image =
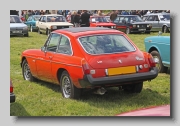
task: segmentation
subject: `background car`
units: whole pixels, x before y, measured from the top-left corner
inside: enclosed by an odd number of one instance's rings
[[[36,31],[34,30],[38,30],[38,29],[36,25],[36,22],[40,19],[41,15],[31,15],[27,20],[25,23],[28,27],[28,30],[29,28],[31,32]]]
[[[116,24],[109,22],[109,20],[104,16],[90,16],[90,27],[104,27],[116,29]]]
[[[160,106],[156,106],[145,108],[140,109],[128,112],[121,113],[115,116],[170,116],[170,105],[162,105]]]
[[[112,22],[116,24],[117,29],[126,33],[126,34],[135,33],[149,33],[150,35],[150,31],[152,27],[150,23],[147,23],[142,20],[138,15],[118,15],[116,19]]]
[[[10,15],[10,35],[25,35],[23,36],[28,37],[29,36],[28,31],[28,29],[27,25],[22,22],[19,16],[15,15]]]
[[[43,32],[47,34],[45,35],[49,35],[50,33],[51,32],[58,29],[73,27],[73,24],[68,22],[67,22],[66,18],[62,15],[52,14],[48,15],[42,15],[39,20],[39,21],[36,22],[36,26],[38,27],[38,33],[41,34]]]
[[[14,89],[11,79],[10,82],[10,103],[16,102],[15,101],[15,94],[13,92],[13,87]]]
[[[167,69],[170,68],[170,36],[160,36],[161,32],[160,31],[158,36],[154,36],[146,37],[144,40],[146,52],[151,53],[152,56],[157,58],[159,63],[157,63],[157,67],[160,73],[161,72],[167,72]]]
[[[67,28],[53,31],[48,37],[41,49],[29,49],[22,52],[21,59],[22,75],[25,80],[33,81],[37,79],[43,80],[52,83],[60,85],[63,98],[69,98],[78,99],[80,98],[82,89],[86,89],[87,88],[96,90],[98,94],[102,95],[106,92],[106,88],[111,87],[115,87],[123,89],[125,91],[132,93],[140,93],[142,90],[144,81],[152,80],[158,76],[158,71],[156,67],[155,68],[156,63],[154,62],[153,57],[149,53],[140,51],[138,48],[126,34],[117,30],[108,28],[98,27],[79,27],[75,28]]]
[[[170,32],[170,13],[149,13],[151,14],[144,15],[143,18],[145,22],[150,23],[152,24],[152,28],[151,31],[161,31],[165,33]]]

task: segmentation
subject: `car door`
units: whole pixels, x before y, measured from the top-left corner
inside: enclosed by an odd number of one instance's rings
[[[56,33],[51,33],[48,38],[45,45],[44,46],[45,50],[44,48],[44,55],[40,57],[39,56],[36,62],[37,66],[37,72],[38,78],[40,78],[42,80],[50,82],[53,82],[52,75],[52,70],[51,66],[52,64],[53,58],[57,51],[57,46],[59,43],[60,39],[60,35]]]
[[[46,30],[46,26],[47,18],[46,16],[42,16],[39,22],[39,27],[40,31],[45,31]]]
[[[120,16],[116,18],[113,23],[117,24],[116,25],[116,28],[119,30],[124,32],[126,28],[126,26],[124,22],[123,23],[124,17],[125,16]]]
[[[159,23],[160,21],[158,15],[154,15],[154,19],[153,23],[154,25],[153,26],[156,31],[161,31],[161,28]]]
[[[157,31],[155,26],[154,23],[154,15],[150,15],[146,20],[145,22],[149,22],[147,23],[152,24],[151,32],[152,31]]]

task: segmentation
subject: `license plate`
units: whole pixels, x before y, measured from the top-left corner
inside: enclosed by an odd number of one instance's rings
[[[114,75],[127,74],[136,73],[136,67],[134,66],[130,66],[126,67],[122,67],[114,68],[109,68],[108,71],[108,75],[110,76]]]
[[[13,33],[22,33],[22,31],[13,31]]]
[[[145,31],[147,29],[139,29],[139,31]]]

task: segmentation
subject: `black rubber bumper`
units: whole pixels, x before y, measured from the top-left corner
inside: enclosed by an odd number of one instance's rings
[[[14,93],[10,93],[10,103],[16,102],[15,101],[15,94]]]
[[[108,77],[94,78],[89,74],[90,75],[85,75],[84,78],[85,79],[79,80],[80,84],[82,87],[97,86],[103,86],[111,84],[113,85],[114,84],[120,84],[131,83],[135,82],[151,80],[157,77],[158,75],[158,69],[155,67],[154,67],[148,72],[139,73],[124,75],[112,76]]]

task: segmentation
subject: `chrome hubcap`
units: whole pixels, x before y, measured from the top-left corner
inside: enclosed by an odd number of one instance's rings
[[[69,79],[69,77],[65,76],[64,76],[62,80],[62,90],[65,98],[69,98],[71,94],[71,83]]]
[[[24,74],[25,80],[30,80],[31,73],[29,67],[30,66],[26,63],[24,66]]]

